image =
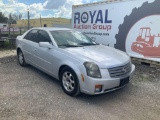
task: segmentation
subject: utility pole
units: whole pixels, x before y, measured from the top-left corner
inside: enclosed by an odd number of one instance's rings
[[[42,28],[42,26],[41,15],[40,13],[40,24]]]
[[[29,16],[29,8],[27,9],[28,15],[28,31],[30,29],[30,25]]]

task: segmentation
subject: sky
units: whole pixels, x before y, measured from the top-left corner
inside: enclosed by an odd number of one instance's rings
[[[0,0],[0,12],[2,12],[7,18],[9,14],[9,13],[16,14],[22,14],[22,18],[25,19],[27,18],[27,9],[29,9],[30,17],[31,18],[39,18],[41,14],[42,19],[43,18],[49,18],[56,17],[69,18],[70,20],[72,11],[72,5],[84,4],[89,3],[103,1],[105,0]]]

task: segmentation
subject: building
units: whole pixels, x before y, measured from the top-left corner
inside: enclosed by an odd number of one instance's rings
[[[36,19],[30,19],[29,24],[30,22],[30,27],[54,27],[54,24],[71,24],[71,19],[61,18],[40,18],[42,19],[38,18]],[[23,20],[25,19],[21,20],[18,20],[16,25],[15,23],[14,25],[12,24],[13,27],[28,27],[28,20],[27,19]]]
[[[55,24],[51,25],[54,27],[65,28],[71,28],[72,27],[71,24],[67,24],[69,23],[65,24]]]

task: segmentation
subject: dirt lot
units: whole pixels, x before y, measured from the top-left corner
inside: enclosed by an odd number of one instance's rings
[[[109,93],[101,95],[95,96],[89,96],[83,94],[75,98],[70,97],[63,93],[58,80],[56,80],[42,72],[33,67],[29,66],[25,68],[19,66],[15,60],[15,57],[9,60],[5,59],[0,59],[1,63],[0,64],[0,120],[160,120],[160,69],[151,68],[145,65],[136,65],[136,71],[135,75],[133,79],[127,86],[122,89]]]
[[[10,56],[16,55],[16,50],[0,50],[0,59],[5,57]]]

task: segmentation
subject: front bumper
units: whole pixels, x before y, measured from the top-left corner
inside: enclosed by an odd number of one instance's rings
[[[120,85],[120,81],[128,78],[129,80],[129,82],[132,78],[134,74],[135,70],[135,65],[132,64],[132,68],[130,73],[129,74],[129,75],[124,78],[109,78],[111,77],[107,78],[108,77],[99,79],[88,77],[89,76],[85,76],[85,80],[86,79],[84,83],[86,84],[84,85],[79,85],[83,87],[79,88],[81,89],[81,92],[91,95],[93,95],[105,93],[119,89],[125,86],[128,82],[125,83]],[[97,85],[102,85],[102,89],[101,92],[95,92],[95,86]]]

